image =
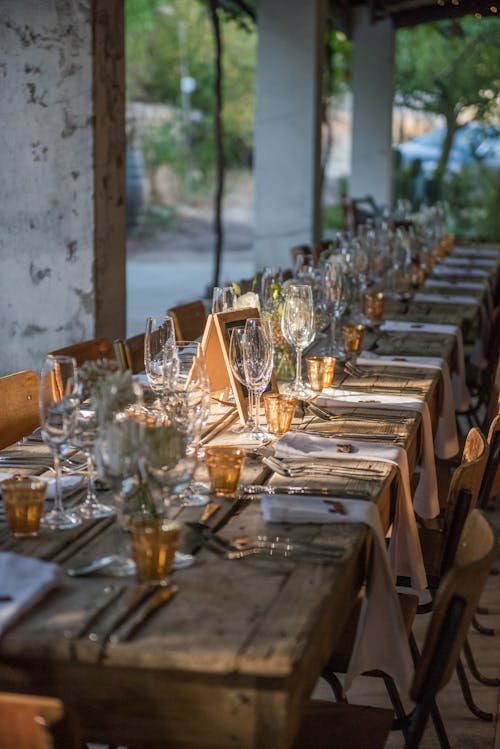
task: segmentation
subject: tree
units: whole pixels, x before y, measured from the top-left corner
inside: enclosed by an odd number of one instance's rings
[[[399,30],[397,35],[396,80],[396,102],[416,110],[442,115],[445,120],[446,131],[441,156],[436,168],[435,179],[439,185],[445,172],[454,134],[468,120],[486,121],[499,111],[500,83],[500,52],[498,19],[465,17],[458,23],[441,22],[425,24],[409,29]]]

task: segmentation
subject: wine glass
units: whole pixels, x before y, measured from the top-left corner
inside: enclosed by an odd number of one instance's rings
[[[85,519],[92,519],[110,516],[115,513],[115,508],[98,500],[95,489],[95,475],[94,450],[97,438],[98,426],[98,418],[96,410],[83,400],[85,395],[80,385],[77,391],[79,398],[76,408],[71,439],[72,444],[83,451],[86,457],[87,465],[87,493],[84,502],[77,508],[77,512]]]
[[[110,574],[121,577],[135,575],[136,571],[135,563],[128,552],[124,550],[124,534],[131,516],[142,511],[144,502],[144,486],[139,479],[139,454],[143,439],[144,423],[147,415],[142,412],[143,388],[138,382],[132,382],[131,376],[126,380],[123,372],[124,378],[122,384],[114,383],[101,392],[98,407],[98,429],[95,454],[99,477],[110,486],[116,509],[115,534],[115,550],[112,563],[109,569]]]
[[[343,355],[343,351],[336,338],[336,323],[346,309],[345,280],[342,264],[339,258],[331,256],[325,264],[323,273],[322,294],[323,302],[326,308],[330,322],[328,330],[328,340],[323,353],[333,356],[338,358]]]
[[[247,394],[248,406],[247,418],[245,424],[233,427],[232,432],[238,434],[251,434],[254,428],[255,424],[253,416],[253,395],[252,390],[247,388],[247,384],[244,367],[244,350],[245,330],[243,326],[238,326],[231,329],[229,352],[229,360],[232,372],[237,379],[244,387]]]
[[[213,288],[212,301],[212,313],[226,312],[232,310],[234,307],[236,296],[234,288],[231,286],[226,286],[222,287],[216,286]]]
[[[211,400],[210,383],[206,370],[205,358],[200,344],[194,341],[178,341],[174,345],[168,344],[165,350],[164,361],[164,381],[162,402],[167,418],[180,425],[184,429],[189,428],[190,439],[189,450],[198,458],[204,457],[200,444],[202,432],[207,422],[210,410]],[[201,483],[191,481],[182,496],[184,504],[201,506],[206,504],[209,487]],[[182,419],[188,418],[188,423],[178,421]]]
[[[267,309],[272,307],[277,293],[279,293],[283,279],[281,267],[273,266],[265,266],[262,272],[261,283],[261,309]]]
[[[302,352],[314,339],[315,334],[314,315],[314,304],[312,290],[310,285],[291,285],[287,287],[283,308],[281,323],[283,335],[288,343],[296,349],[296,371],[294,383],[288,388],[288,392],[299,397],[305,397],[309,396],[309,391],[302,381]]]
[[[57,530],[73,528],[81,523],[81,518],[76,513],[66,511],[63,507],[60,463],[63,447],[69,443],[73,430],[76,402],[75,396],[76,376],[76,363],[73,357],[65,356],[48,355],[41,370],[39,396],[39,410],[42,440],[52,449],[55,472],[55,496],[53,509],[44,515],[41,522],[44,527]]]
[[[254,426],[250,434],[253,438],[262,439],[268,436],[267,428],[260,425],[260,402],[262,394],[268,386],[272,373],[274,357],[272,338],[270,325],[268,320],[255,319],[251,318],[246,320],[242,345],[243,349],[243,364],[246,384],[253,394],[254,406]]]
[[[161,395],[163,384],[163,361],[165,346],[167,344],[173,344],[175,340],[174,323],[172,317],[165,315],[158,317],[150,316],[147,318],[144,342],[144,361],[147,378],[150,386],[157,396]]]

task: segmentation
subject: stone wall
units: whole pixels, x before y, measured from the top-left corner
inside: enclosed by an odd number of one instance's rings
[[[93,171],[92,37],[91,0],[1,0],[0,11],[0,212],[0,375],[26,368],[38,369],[46,352],[72,342],[92,337],[95,329]]]

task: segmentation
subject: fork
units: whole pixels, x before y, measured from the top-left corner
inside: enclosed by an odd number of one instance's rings
[[[399,373],[395,374],[386,372],[384,368],[370,366],[365,368],[355,364],[349,360],[344,364],[344,370],[357,377],[364,378],[371,378],[375,375],[383,374],[386,375],[392,379],[407,381],[411,379],[429,379],[425,376],[412,374],[405,375]]]

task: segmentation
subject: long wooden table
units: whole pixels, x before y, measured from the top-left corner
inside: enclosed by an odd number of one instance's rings
[[[77,714],[87,741],[123,743],[129,746],[283,749],[291,746],[311,691],[348,618],[365,576],[370,533],[366,527],[356,524],[267,528],[260,513],[258,497],[240,502],[219,501],[219,509],[208,522],[226,539],[270,532],[342,546],[343,556],[333,564],[311,564],[300,560],[253,558],[229,562],[201,547],[191,568],[173,573],[180,593],[143,625],[130,642],[102,646],[85,636],[74,640],[64,634],[85,622],[91,604],[106,585],[135,586],[134,581],[98,576],[77,579],[65,577],[64,582],[4,635],[0,643],[0,689],[50,694],[61,697]],[[4,518],[0,516],[0,550],[13,550],[71,566],[107,553],[112,546],[113,520],[86,521],[77,529],[56,533],[42,531],[38,539],[19,541],[9,535]],[[383,472],[369,480],[356,477],[354,459],[352,478],[326,477],[294,479],[293,483],[323,490],[347,489],[367,495],[378,505],[385,528],[389,525],[393,510],[395,469],[387,464],[376,464]],[[420,354],[423,342],[428,356],[444,356],[453,366],[454,336],[421,334],[413,339],[406,334],[372,332],[367,335],[367,343],[379,353]],[[411,471],[418,462],[420,414],[404,411],[399,424],[387,424],[408,453]],[[321,422],[299,412],[293,428],[328,430],[339,435],[356,429],[368,435],[384,428],[382,413],[378,422]],[[439,372],[431,369],[414,381],[408,372],[406,385],[420,388],[429,406],[434,425],[439,411]],[[276,486],[291,483],[265,469],[257,452],[247,459],[243,482],[254,484],[269,481]],[[377,387],[377,383],[391,381],[404,392],[404,382],[394,380],[394,371],[374,375],[372,381],[358,380],[338,369],[335,383],[348,387]],[[227,429],[213,435],[213,443],[234,439]],[[185,509],[180,519],[198,519],[200,509]],[[113,610],[102,614],[96,626],[104,630]],[[183,537],[184,550],[194,550],[188,532]]]

